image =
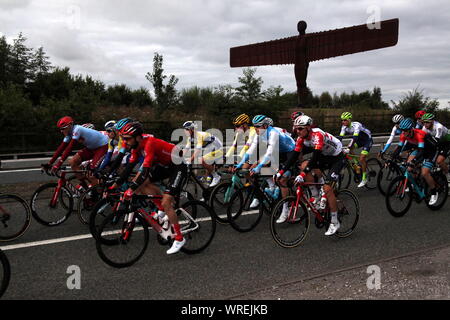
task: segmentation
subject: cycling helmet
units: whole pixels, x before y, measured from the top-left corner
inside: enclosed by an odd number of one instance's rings
[[[95,131],[95,125],[91,123],[86,123],[81,126],[89,129],[94,129]]]
[[[74,122],[73,118],[69,116],[65,116],[65,117],[60,118],[57,123],[57,127],[60,129],[64,129],[68,127],[70,125],[74,123]]]
[[[393,123],[397,124],[404,119],[404,116],[400,114],[395,114],[397,115],[394,115],[392,119]]]
[[[341,115],[341,120],[351,120],[352,118],[352,114],[349,112],[343,112]]]
[[[435,117],[434,114],[430,113],[425,113],[421,118],[421,120],[426,121],[430,121],[434,120]]]
[[[194,121],[187,121],[183,123],[182,127],[187,130],[192,130],[196,128],[197,128],[197,126]]]
[[[294,127],[300,127],[309,126],[311,125],[313,121],[312,118],[306,115],[303,115],[295,119],[294,123]]]
[[[294,120],[300,116],[304,115],[304,113],[300,111],[296,111],[292,113],[290,117],[292,122],[294,122]]]
[[[139,122],[129,122],[131,123],[127,123],[120,131],[120,134],[123,135],[130,135],[134,137],[139,136],[143,134],[143,128],[141,123]]]
[[[115,128],[119,131],[127,124],[134,121],[133,119],[129,118],[124,118],[120,120],[115,124]]]
[[[256,115],[252,120],[253,125],[257,127],[259,127],[265,124],[267,124],[271,121],[268,121],[268,118],[264,115]]]
[[[423,115],[427,113],[425,112],[427,111],[422,110],[418,111],[415,113],[415,117],[417,120],[422,118]]]
[[[104,126],[105,130],[111,129],[115,129],[114,128],[116,124],[116,121],[115,120],[111,120],[107,122],[106,122]]]
[[[233,120],[233,124],[235,125],[239,125],[248,124],[250,123],[250,119],[248,115],[246,114],[242,114],[238,116]]]
[[[266,119],[268,126],[273,126],[274,123],[272,118],[266,118],[267,120]]]
[[[414,121],[412,119],[408,118],[401,120],[399,124],[399,129],[404,131],[405,130],[409,130],[413,128],[414,126]]]

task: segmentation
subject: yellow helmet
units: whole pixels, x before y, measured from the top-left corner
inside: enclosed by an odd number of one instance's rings
[[[250,123],[250,119],[248,115],[246,114],[241,114],[234,119],[233,124],[235,125],[239,125],[246,124]]]

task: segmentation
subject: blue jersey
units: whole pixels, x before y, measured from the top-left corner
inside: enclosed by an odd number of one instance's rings
[[[68,143],[71,139],[76,140],[84,145],[87,149],[96,149],[100,147],[108,144],[108,137],[98,131],[91,129],[86,128],[79,125],[74,125],[72,131],[69,135],[64,138],[64,142]]]

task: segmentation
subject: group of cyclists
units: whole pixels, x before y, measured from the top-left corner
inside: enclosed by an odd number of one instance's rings
[[[278,184],[282,199],[289,195],[287,180],[294,177],[296,183],[316,181],[324,187],[310,187],[311,201],[320,206],[321,197],[325,197],[330,209],[331,221],[325,235],[334,235],[340,227],[337,202],[333,189],[345,165],[345,154],[361,148],[359,159],[362,169],[362,178],[358,188],[367,185],[366,160],[373,144],[371,131],[360,122],[354,121],[350,111],[341,114],[342,127],[338,137],[317,127],[312,118],[300,111],[291,114],[292,126],[291,131],[275,126],[270,116],[256,115],[252,119],[246,114],[238,115],[233,121],[235,136],[231,146],[224,154],[223,144],[219,137],[208,132],[199,130],[196,121],[187,121],[181,126],[184,131],[186,143],[173,144],[145,132],[140,122],[130,118],[106,121],[103,131],[97,131],[92,124],[77,125],[72,117],[66,116],[58,120],[57,127],[65,137],[51,159],[41,166],[50,174],[56,173],[74,149],[76,141],[84,147],[69,159],[69,164],[73,170],[80,170],[84,163],[92,174],[76,176],[80,181],[78,189],[86,189],[99,183],[99,179],[116,177],[108,188],[114,190],[125,187],[117,211],[125,210],[134,194],[162,195],[162,201],[154,201],[159,210],[152,217],[162,225],[171,224],[176,235],[168,254],[177,253],[186,242],[181,231],[174,205],[188,174],[188,166],[198,162],[212,178],[209,187],[215,187],[222,180],[215,164],[225,161],[232,164],[230,171],[234,172],[241,169],[249,169],[249,176],[259,175],[263,169],[272,168],[271,174],[267,174],[268,193],[274,193]],[[429,171],[436,163],[448,177],[448,167],[445,161],[450,149],[450,134],[447,128],[434,119],[434,115],[421,110],[416,113],[416,121],[398,114],[393,117],[394,126],[388,141],[379,155],[386,153],[396,135],[400,136],[398,145],[392,154],[393,159],[405,150],[412,150],[407,160],[408,164],[422,163],[421,173],[431,190],[430,205],[436,203],[438,196],[435,183]],[[276,223],[284,223],[287,219],[289,210],[287,202]],[[169,179],[168,187],[163,192],[157,183]],[[351,135],[350,143],[344,147],[342,137]],[[131,181],[128,180],[137,165],[139,169]],[[250,207],[255,209],[259,204],[255,197]],[[309,153],[309,159],[302,158]]]

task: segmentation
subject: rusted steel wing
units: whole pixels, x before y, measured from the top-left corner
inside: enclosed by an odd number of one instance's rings
[[[320,32],[305,34],[306,56],[307,61],[313,61],[382,48],[396,45],[398,40],[398,33],[399,19],[380,21],[380,29],[369,29],[366,24],[350,27]],[[281,39],[259,43],[236,47],[230,49],[230,67],[240,67],[285,64],[292,64],[296,63],[296,46],[299,39],[298,35]]]

